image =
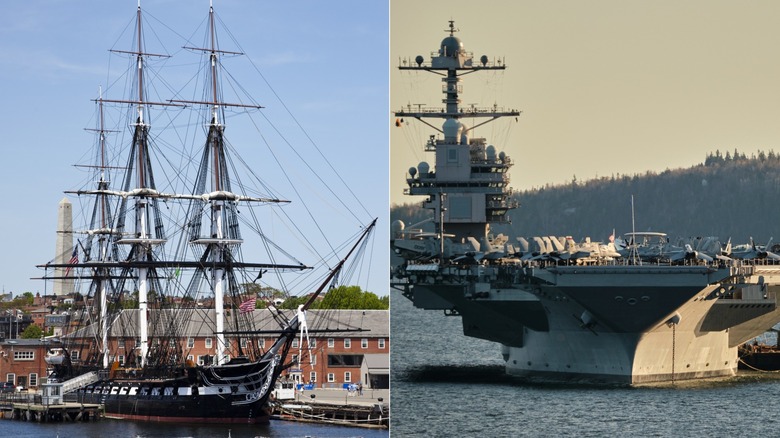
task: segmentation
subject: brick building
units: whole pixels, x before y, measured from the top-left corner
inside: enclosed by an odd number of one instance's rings
[[[284,377],[303,383],[312,383],[319,388],[339,388],[347,384],[361,382],[365,388],[389,388],[389,367],[382,364],[389,363],[389,312],[384,310],[311,310],[307,312],[309,343],[305,338],[299,346],[300,336],[294,341],[288,360],[300,358],[300,362],[284,371]],[[45,383],[46,365],[44,359],[47,349],[60,346],[51,340],[28,340],[19,339],[0,342],[0,379],[34,389],[41,383]],[[189,309],[179,342],[188,360],[201,365],[212,363],[216,352],[216,338],[214,334],[214,310]],[[116,360],[123,366],[132,367],[136,360],[135,356],[138,310],[125,310],[118,317],[109,334],[109,347],[112,361]],[[246,351],[250,341],[262,350],[270,347],[276,338],[275,334],[263,333],[239,338],[229,336],[226,350],[228,357],[238,355],[239,345]],[[258,309],[250,314],[259,331],[270,332],[279,328],[268,309]],[[70,353],[72,362],[77,363],[95,355],[95,348],[72,349]],[[83,340],[83,345],[94,346],[94,332],[87,327],[68,335]],[[225,332],[234,331],[231,318],[227,318]],[[159,344],[161,340],[152,336],[150,340],[151,348]],[[172,318],[177,311],[153,310],[149,312],[169,312]],[[288,319],[295,314],[291,311],[283,311]]]
[[[2,380],[13,383],[20,387],[37,389],[39,385],[46,382],[46,364],[44,359],[47,349],[47,344],[43,341],[39,339],[5,339],[0,344],[0,376]]]
[[[337,331],[326,333],[311,333],[311,360],[307,360],[308,354],[304,352],[300,367],[289,370],[295,380],[304,383],[313,383],[319,388],[332,388],[341,387],[345,384],[361,382],[366,388],[389,388],[389,367],[363,367],[365,362],[376,356],[384,357],[389,363],[389,312],[376,310],[341,310],[337,315],[338,320],[352,327],[367,331]],[[315,321],[316,312],[335,312],[311,310],[309,319]],[[297,349],[297,341],[292,346]],[[361,367],[366,368],[362,374]]]

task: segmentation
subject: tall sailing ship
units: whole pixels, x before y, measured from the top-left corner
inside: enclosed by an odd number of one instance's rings
[[[348,262],[363,253],[376,220],[370,221],[346,244],[335,244],[327,234],[328,249],[313,249],[320,259],[312,266],[302,263],[266,235],[258,218],[264,210],[290,201],[259,194],[263,182],[241,158],[229,153],[234,149],[225,135],[226,110],[247,114],[261,109],[258,104],[224,102],[222,87],[222,58],[241,54],[217,47],[217,20],[212,6],[209,10],[204,47],[186,46],[182,52],[201,54],[204,77],[204,91],[189,100],[176,95],[167,100],[151,101],[149,77],[160,78],[159,72],[148,73],[148,60],[166,57],[146,51],[140,4],[135,19],[133,49],[114,53],[130,58],[130,98],[98,98],[98,144],[95,163],[88,167],[93,172],[96,186],[68,193],[93,200],[85,229],[74,231],[78,242],[70,262],[41,265],[55,280],[75,279],[82,306],[72,314],[71,331],[61,336],[61,348],[53,349],[47,360],[53,371],[50,377],[57,380],[81,402],[104,404],[106,415],[132,419],[179,422],[260,422],[268,420],[264,407],[281,372],[303,360],[300,353],[293,360],[289,351],[301,328],[306,328],[306,310],[324,292],[346,278],[351,266]],[[184,164],[171,166],[166,183],[160,183],[156,158],[174,159],[156,146],[161,137],[150,129],[154,111],[177,112],[167,126],[189,124],[206,131],[198,150],[177,149],[175,159]],[[274,277],[294,289],[281,279],[288,272],[298,273],[295,283],[309,298],[292,313],[272,308],[273,321],[260,321],[254,309],[261,278]],[[130,140],[122,165],[107,146],[104,115],[107,106],[129,110]],[[196,363],[186,337],[196,332],[213,335],[215,354]],[[267,251],[266,261],[247,261],[245,240]],[[179,111],[204,109],[205,116],[197,121],[179,115]],[[242,233],[242,223],[257,235],[250,241]],[[240,180],[237,174],[242,163],[250,181]],[[274,340],[266,349],[257,340],[273,336]],[[119,175],[120,187],[112,186],[112,175]],[[189,134],[170,137],[174,139],[191,138]]]
[[[507,67],[502,59],[474,58],[455,34],[454,22],[450,22],[449,33],[429,60],[422,56],[401,59],[401,71],[428,72],[442,77],[445,108],[435,109],[412,105],[395,113],[398,127],[417,119],[440,133],[431,136],[423,148],[434,155],[434,167],[424,161],[407,171],[405,195],[426,197],[421,207],[432,212],[433,232],[395,220],[390,244],[399,261],[393,269],[394,285],[420,309],[442,310],[448,315],[461,317],[464,335],[499,342],[508,374],[535,379],[632,384],[735,375],[738,363],[737,347],[780,322],[776,296],[780,286],[780,267],[774,264],[779,257],[761,246],[750,245],[740,252],[713,239],[699,239],[683,245],[672,245],[664,233],[631,233],[613,242],[599,243],[585,239],[577,244],[571,237],[543,236],[511,239],[492,232],[491,225],[509,222],[509,212],[518,206],[509,187],[509,171],[514,163],[505,152],[499,152],[486,139],[473,136],[476,128],[504,117],[517,118],[521,112],[494,107],[461,106],[461,75],[501,71]],[[441,129],[427,120],[442,119]]]

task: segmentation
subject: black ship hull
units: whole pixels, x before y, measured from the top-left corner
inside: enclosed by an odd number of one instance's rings
[[[179,378],[157,379],[114,379],[98,381],[80,388],[76,391],[77,402],[103,405],[106,416],[126,419],[162,422],[268,423],[269,413],[264,409],[279,373],[279,356],[271,355],[255,362],[239,359],[222,366],[188,368]]]
[[[106,417],[144,421],[180,423],[240,423],[245,424],[268,423],[270,414],[264,409],[267,396],[249,403],[240,403],[246,400],[246,394],[180,395],[171,394],[153,395],[134,395],[110,393],[121,386],[115,382],[104,385],[96,385],[94,392],[89,392],[90,387],[78,392],[79,402],[86,403],[103,404]],[[109,394],[104,394],[102,388],[108,388]]]

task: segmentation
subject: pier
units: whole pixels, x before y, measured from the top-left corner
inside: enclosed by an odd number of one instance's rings
[[[17,394],[4,394],[0,402],[0,409],[3,419],[10,419],[22,421],[41,422],[62,422],[95,421],[103,417],[102,405],[66,402],[55,404],[44,404],[41,395],[37,394],[15,393]]]
[[[11,403],[10,409],[3,406],[3,417],[7,419],[36,422],[63,422],[94,421],[99,420],[103,415],[101,405],[92,404],[66,403],[59,405],[47,405],[32,403]]]
[[[269,406],[272,419],[302,422],[381,429],[389,427],[390,414],[389,409],[389,390],[365,390],[362,395],[352,391],[329,389],[314,389],[316,390],[296,391],[294,399],[282,400],[277,400]]]

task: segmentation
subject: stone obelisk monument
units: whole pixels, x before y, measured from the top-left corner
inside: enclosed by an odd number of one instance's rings
[[[58,215],[56,245],[54,263],[59,264],[68,263],[72,256],[73,252],[72,215],[72,205],[66,197],[59,202]],[[58,296],[68,294],[74,291],[74,281],[72,277],[75,273],[72,269],[68,274],[69,278],[65,279],[66,268],[55,268],[54,276],[58,279],[54,279],[54,294]]]

